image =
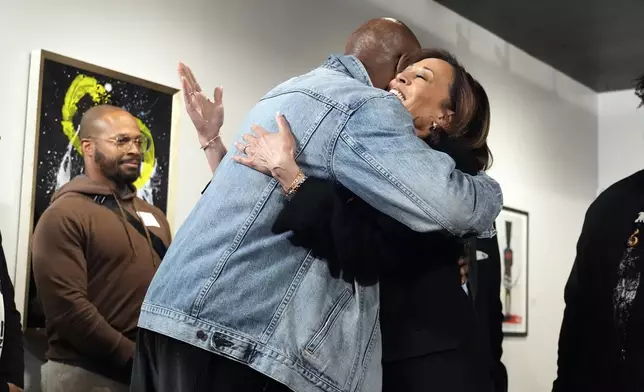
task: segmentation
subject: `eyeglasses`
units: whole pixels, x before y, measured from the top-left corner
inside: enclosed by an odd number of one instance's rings
[[[106,138],[106,139],[94,137],[89,137],[89,139],[93,139],[111,142],[122,152],[125,152],[130,150],[134,143],[141,152],[141,153],[145,153],[149,151],[151,144],[149,138],[141,136],[137,137],[121,136],[117,136],[113,138]]]

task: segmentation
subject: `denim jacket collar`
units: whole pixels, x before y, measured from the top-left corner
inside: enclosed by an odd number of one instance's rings
[[[367,72],[365,67],[357,57],[349,55],[330,55],[322,67],[344,73],[366,85],[373,87],[373,85]]]

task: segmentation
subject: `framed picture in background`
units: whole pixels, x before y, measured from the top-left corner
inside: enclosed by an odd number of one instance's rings
[[[180,100],[178,89],[158,84],[50,52],[38,50],[31,54],[28,103],[22,175],[18,252],[16,276],[16,303],[23,316],[23,326],[30,328],[44,327],[44,318],[31,271],[30,250],[30,239],[34,228],[43,212],[48,206],[55,191],[77,175],[82,174],[83,162],[78,135],[79,125],[83,114],[91,107],[102,104],[109,104],[123,108],[135,116],[143,135],[151,140],[151,149],[144,154],[140,177],[135,183],[139,196],[164,211],[172,224],[172,212],[167,207],[172,204],[172,172],[177,135]]]
[[[527,212],[507,207],[504,207],[496,220],[497,235],[501,258],[501,299],[504,317],[503,324],[503,331],[505,336],[527,336],[528,332],[528,274],[529,216]]]

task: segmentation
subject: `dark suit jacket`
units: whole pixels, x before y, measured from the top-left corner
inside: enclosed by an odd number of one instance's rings
[[[10,278],[4,253],[2,247],[2,238],[0,233],[0,290],[2,291],[5,313],[5,330],[2,354],[0,358],[0,392],[1,392],[6,385],[6,381],[23,388],[24,386],[24,357],[22,337],[22,330],[20,318],[20,314],[17,310],[14,300],[14,288]]]
[[[502,362],[502,349],[503,337],[502,326],[503,316],[500,296],[501,280],[501,261],[497,236],[490,239],[476,239],[472,254],[470,256],[470,260],[476,260],[475,249],[484,257],[476,262],[470,263],[470,269],[469,278],[472,295],[479,322],[484,331],[484,338],[488,346],[491,357],[492,374],[496,392],[507,392],[508,388],[507,370]]]
[[[428,355],[449,355],[450,361],[431,360],[431,367],[422,367],[411,376],[419,380],[414,385],[425,383],[434,374],[451,378],[466,377],[482,381],[469,384],[476,385],[460,392],[491,392],[492,386],[491,355],[486,351],[486,344],[472,302],[461,286],[458,259],[464,252],[463,243],[442,233],[418,233],[374,209],[362,200],[354,198],[345,190],[326,180],[309,178],[282,211],[274,226],[275,233],[293,230],[291,240],[294,245],[311,248],[315,256],[326,261],[333,276],[365,285],[370,285],[380,281],[380,320],[382,335],[384,372],[387,379],[388,365]],[[444,383],[437,390],[444,391],[446,387]]]

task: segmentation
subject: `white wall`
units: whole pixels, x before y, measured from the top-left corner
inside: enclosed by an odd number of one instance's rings
[[[0,54],[0,104],[3,120],[0,144],[0,182],[5,188],[0,194],[0,225],[11,272],[14,268],[25,115],[29,51],[42,48],[176,87],[175,65],[180,59],[192,66],[205,89],[211,90],[217,83],[224,86],[227,115],[224,136],[228,141],[247,110],[267,89],[287,78],[316,66],[331,52],[340,52],[350,31],[371,17],[392,16],[406,21],[426,46],[442,46],[453,51],[485,86],[490,96],[493,114],[491,144],[496,160],[491,173],[502,183],[507,205],[530,212],[530,311],[528,339],[507,339],[504,359],[510,373],[511,392],[549,391],[556,367],[556,343],[563,304],[562,292],[574,255],[574,246],[585,211],[597,191],[596,97],[592,92],[430,0],[407,0],[394,3],[384,0],[327,1],[301,0],[248,0],[244,1],[206,0],[163,1],[123,0],[108,2],[68,0],[24,0],[20,2],[0,0]],[[196,201],[209,175],[188,120],[184,118],[180,135],[176,215],[177,223],[182,222]]]
[[[633,90],[619,91],[599,94],[598,103],[598,170],[598,182],[599,192],[617,181],[637,171],[644,169],[644,108],[637,110],[640,100],[635,95]]]

